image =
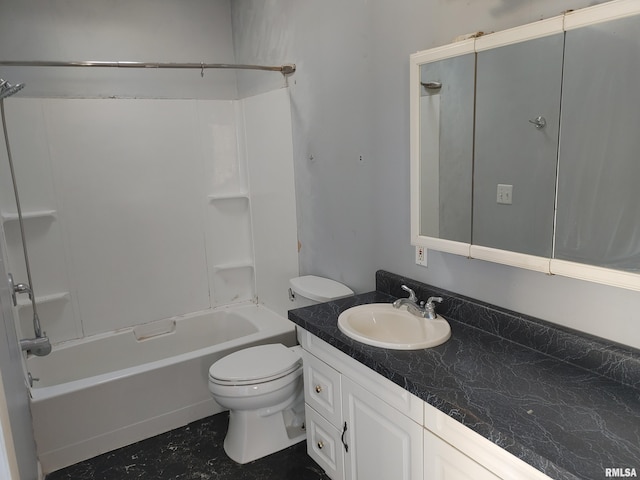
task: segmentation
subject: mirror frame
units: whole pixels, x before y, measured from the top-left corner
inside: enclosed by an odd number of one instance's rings
[[[420,95],[421,91],[420,74],[420,68],[423,64],[467,54],[475,52],[475,39],[469,39],[452,44],[416,53],[410,56],[410,155],[411,229],[411,244],[449,253],[470,257],[470,250],[471,244],[420,235],[420,133],[421,129],[420,120]]]
[[[640,15],[640,4],[635,0],[614,0],[609,2],[566,13],[562,15],[545,20],[419,52],[410,55],[410,168],[411,244],[439,251],[545,273],[552,275],[559,275],[613,286],[633,290],[640,291],[640,274],[552,258],[541,257],[449,240],[420,235],[420,95],[421,91],[420,68],[423,64],[542,37],[608,21],[631,16]]]

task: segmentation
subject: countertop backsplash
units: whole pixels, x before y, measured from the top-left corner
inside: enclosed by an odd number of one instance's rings
[[[414,290],[419,300],[425,300],[431,296],[443,296],[443,302],[437,305],[437,312],[445,317],[453,319],[561,360],[634,388],[640,389],[640,350],[625,346],[597,337],[554,324],[543,320],[498,307],[442,289],[421,283],[380,269],[376,274],[376,290],[397,297],[406,297],[407,293],[401,289],[401,285],[406,285]]]

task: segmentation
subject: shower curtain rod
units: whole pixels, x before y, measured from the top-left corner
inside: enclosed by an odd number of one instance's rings
[[[129,68],[160,68],[183,69],[200,69],[202,74],[205,69],[242,69],[253,70],[276,71],[281,72],[284,76],[295,72],[296,68],[295,64],[288,64],[277,66],[251,65],[243,64],[195,63],[173,63],[151,62],[117,61],[0,61],[0,66],[25,67],[102,67]]]

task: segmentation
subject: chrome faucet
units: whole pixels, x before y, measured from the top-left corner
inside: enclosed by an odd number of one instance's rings
[[[33,316],[33,321],[35,337],[31,338],[20,339],[19,343],[22,351],[33,354],[37,356],[45,356],[52,352],[52,346],[50,341],[44,332],[42,332],[36,306],[35,299],[31,287],[27,284],[21,283],[15,284],[11,272],[8,275],[8,281],[12,297],[13,305],[17,307],[17,294],[27,294],[32,302]]]
[[[418,300],[417,297],[412,289],[405,285],[402,285],[401,288],[409,293],[409,298],[400,298],[393,302],[393,308],[399,308],[403,305],[407,304],[408,305],[412,305],[417,307]]]
[[[415,293],[412,289],[405,285],[402,285],[401,288],[409,293],[409,298],[400,298],[393,302],[393,308],[399,308],[404,305],[406,305],[409,312],[417,316],[429,319],[434,319],[438,316],[435,311],[435,306],[434,301],[439,303],[443,301],[442,297],[429,297],[426,303],[424,302],[419,302]]]
[[[21,339],[20,344],[21,350],[26,352],[31,353],[37,356],[45,356],[52,352],[52,346],[48,337],[45,336],[35,337],[36,338]]]

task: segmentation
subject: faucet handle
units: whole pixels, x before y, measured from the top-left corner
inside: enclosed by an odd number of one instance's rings
[[[402,284],[404,285],[401,285],[401,289],[409,293],[409,298],[408,298],[410,301],[417,302],[417,297],[414,291],[406,285]]]
[[[441,303],[443,300],[443,298],[442,297],[429,297],[427,301],[427,305],[435,306],[433,304],[433,302]]]
[[[437,315],[435,311],[435,307],[434,302],[438,302],[439,303],[443,301],[442,297],[429,297],[424,307],[424,317],[429,319],[433,319],[437,318]]]

